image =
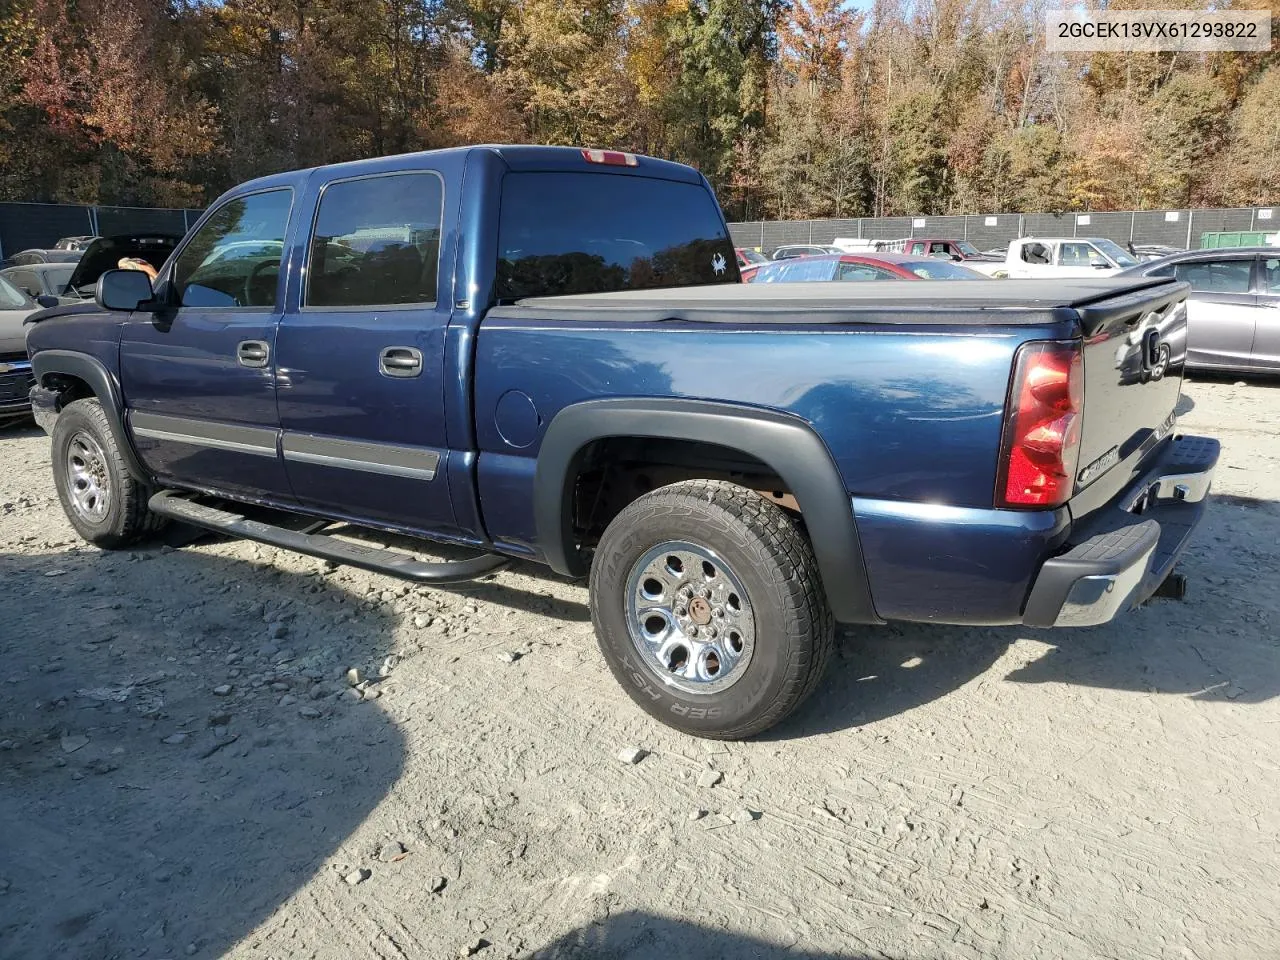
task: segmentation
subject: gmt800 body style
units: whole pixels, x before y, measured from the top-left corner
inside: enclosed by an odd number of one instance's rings
[[[231,190],[194,227],[152,283],[142,273],[106,273],[94,304],[45,311],[29,329],[34,412],[53,438],[54,480],[68,516],[83,537],[107,549],[129,543],[173,519],[432,584],[489,574],[513,557],[544,563],[562,575],[589,576],[592,617],[603,655],[630,696],[662,721],[699,736],[751,736],[784,718],[816,685],[832,648],[835,625],[907,620],[960,624],[1090,625],[1106,621],[1159,591],[1200,516],[1218,453],[1217,442],[1175,433],[1185,336],[1185,285],[1161,279],[742,285],[726,224],[705,179],[685,166],[627,154],[563,148],[475,146],[275,175]],[[476,548],[470,560],[429,564],[348,534],[384,530]]]

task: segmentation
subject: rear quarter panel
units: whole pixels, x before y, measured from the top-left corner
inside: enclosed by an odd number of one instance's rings
[[[489,536],[505,547],[536,555],[532,502],[534,472],[542,434],[557,412],[572,403],[604,397],[671,397],[722,401],[790,413],[810,423],[828,446],[851,496],[975,507],[991,507],[1004,406],[1013,355],[1022,341],[1061,335],[1061,329],[1028,326],[947,331],[902,326],[735,327],[670,321],[658,325],[499,319],[485,320],[478,336],[474,393],[480,494]]]

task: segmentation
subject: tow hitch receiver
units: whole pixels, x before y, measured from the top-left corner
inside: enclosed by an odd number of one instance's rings
[[[1178,600],[1184,600],[1187,592],[1187,579],[1185,575],[1178,573],[1170,573],[1151,595],[1151,599],[1164,598]]]

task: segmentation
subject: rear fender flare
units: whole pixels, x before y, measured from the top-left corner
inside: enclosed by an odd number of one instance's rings
[[[149,475],[136,456],[124,426],[124,408],[121,390],[115,378],[103,363],[90,355],[73,351],[52,349],[39,351],[32,359],[32,367],[37,383],[45,387],[49,386],[48,379],[59,374],[74,377],[87,383],[100,403],[129,472],[136,479],[144,483],[150,483]]]
[[[535,475],[534,508],[538,545],[551,568],[562,575],[583,576],[588,565],[574,542],[572,520],[574,484],[587,444],[600,439],[634,437],[683,439],[726,447],[754,457],[776,471],[793,494],[804,516],[830,606],[838,621],[848,623],[882,623],[875,612],[849,494],[825,444],[804,420],[778,412],[708,401],[623,398],[585,401],[562,409],[549,424],[539,451]]]

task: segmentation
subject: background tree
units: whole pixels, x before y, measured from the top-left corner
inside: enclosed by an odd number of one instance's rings
[[[1054,0],[875,0],[861,13],[840,0],[430,0],[0,0],[0,199],[118,203],[202,205],[236,182],[273,171],[374,155],[479,142],[535,142],[617,147],[693,163],[708,177],[732,218],[1084,210],[1212,204],[1280,204],[1280,53],[1054,55],[1045,51],[1044,13]],[[1231,6],[1265,8],[1271,0],[1231,0]],[[1109,7],[1142,6],[1144,0],[1110,0]],[[1166,0],[1174,6],[1198,7],[1202,0]]]

